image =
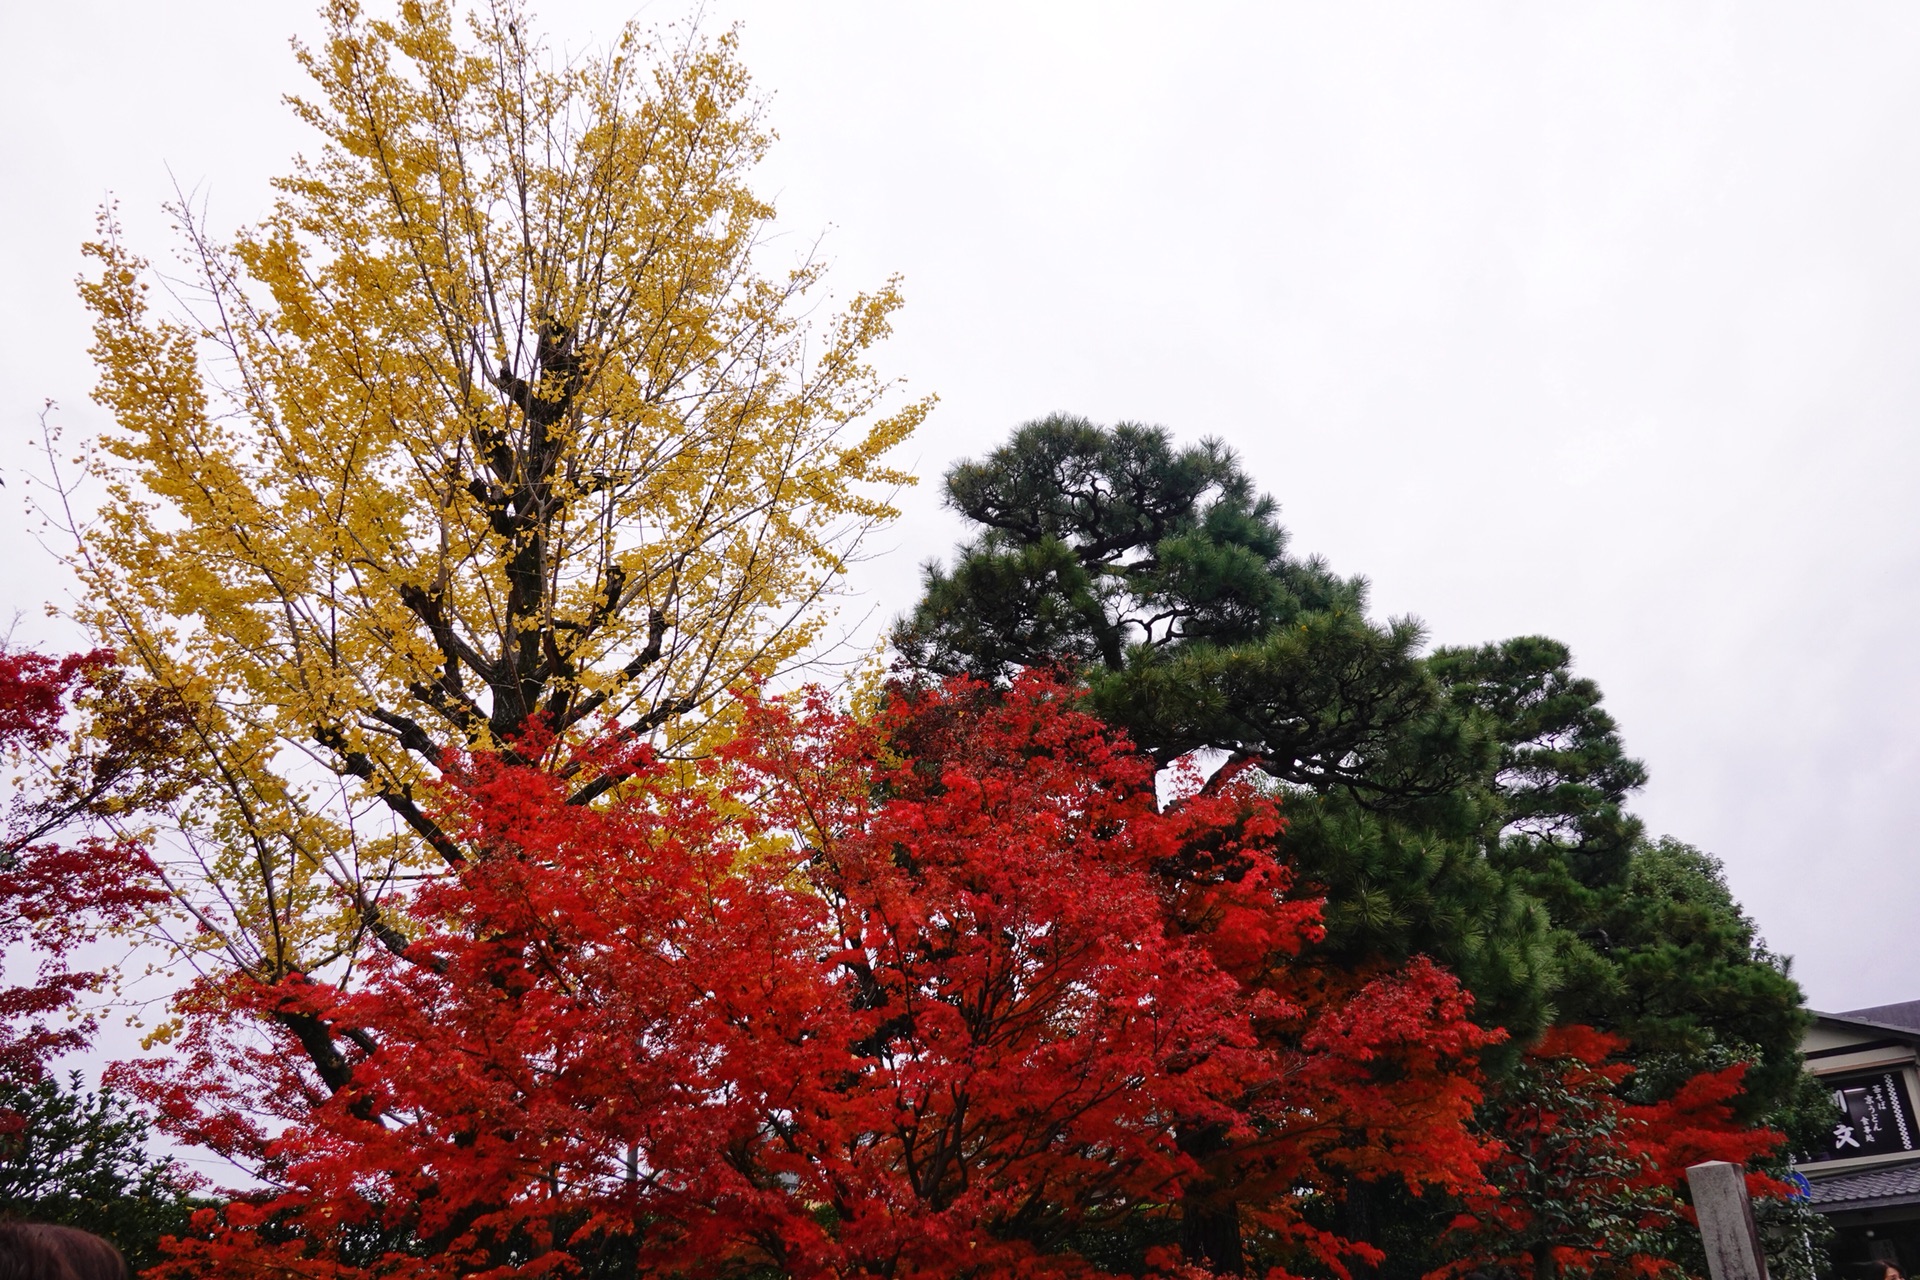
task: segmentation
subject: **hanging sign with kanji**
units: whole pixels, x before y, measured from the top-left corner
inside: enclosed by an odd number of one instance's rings
[[[1821,1083],[1829,1087],[1841,1114],[1824,1143],[1808,1156],[1815,1161],[1914,1151],[1917,1135],[1913,1109],[1899,1068],[1872,1072],[1855,1073],[1823,1078]]]

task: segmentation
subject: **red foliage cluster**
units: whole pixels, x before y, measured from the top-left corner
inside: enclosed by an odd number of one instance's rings
[[[1502,1087],[1493,1107],[1501,1145],[1488,1167],[1489,1188],[1469,1199],[1469,1211],[1453,1224],[1467,1255],[1438,1275],[1514,1272],[1545,1280],[1561,1275],[1644,1276],[1675,1273],[1676,1232],[1690,1227],[1693,1217],[1678,1193],[1688,1165],[1714,1160],[1742,1163],[1773,1152],[1782,1135],[1736,1122],[1730,1105],[1740,1092],[1744,1063],[1696,1076],[1662,1102],[1640,1105],[1624,1100],[1622,1090],[1634,1070],[1617,1059],[1627,1046],[1623,1038],[1574,1024],[1551,1029]],[[1750,1190],[1759,1195],[1782,1195],[1787,1188],[1761,1175],[1749,1175]]]
[[[0,651],[0,756],[21,769],[27,783],[10,798],[0,836],[0,976],[9,962],[27,959],[36,967],[29,981],[0,982],[0,1079],[38,1079],[50,1056],[85,1045],[92,1023],[72,1014],[79,995],[100,986],[104,975],[70,969],[71,950],[92,938],[103,925],[123,921],[156,899],[143,874],[152,869],[141,849],[126,842],[87,837],[71,843],[55,839],[98,798],[93,789],[73,782],[85,769],[54,770],[67,737],[62,722],[73,698],[99,685],[109,672],[112,653],[100,651],[55,658],[28,651]]]
[[[855,722],[821,701],[749,705],[738,737],[698,770],[627,749],[580,763],[634,775],[599,806],[569,806],[555,773],[478,756],[454,779],[443,818],[480,857],[418,897],[414,941],[351,995],[305,979],[264,992],[203,991],[210,1008],[298,1006],[359,1047],[348,1085],[328,1096],[287,1047],[220,1040],[203,1017],[175,1067],[132,1076],[178,1127],[260,1159],[280,1191],[201,1216],[201,1237],[179,1245],[175,1274],[433,1277],[599,1273],[829,1276],[1096,1275],[1136,1264],[1163,1275],[1238,1262],[1243,1234],[1261,1260],[1343,1270],[1371,1251],[1309,1227],[1305,1207],[1355,1179],[1397,1174],[1414,1185],[1473,1191],[1483,1152],[1467,1134],[1483,1033],[1452,976],[1423,961],[1391,974],[1336,973],[1301,958],[1319,931],[1317,902],[1291,894],[1275,805],[1242,780],[1226,779],[1161,813],[1150,762],[1073,705],[1072,690],[1030,675],[1001,698],[964,683],[898,700],[877,722]]]

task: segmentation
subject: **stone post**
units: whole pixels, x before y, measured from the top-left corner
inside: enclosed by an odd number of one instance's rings
[[[1711,1274],[1712,1280],[1768,1280],[1768,1273],[1745,1181],[1744,1165],[1715,1160],[1688,1167],[1687,1176]]]

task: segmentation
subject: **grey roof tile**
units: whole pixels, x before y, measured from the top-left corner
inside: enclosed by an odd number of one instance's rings
[[[1838,1016],[1920,1031],[1920,999],[1844,1012]]]
[[[1889,1168],[1874,1168],[1826,1177],[1809,1178],[1812,1195],[1811,1202],[1816,1207],[1835,1206],[1859,1201],[1887,1199],[1893,1197],[1920,1197],[1920,1163],[1909,1163]]]

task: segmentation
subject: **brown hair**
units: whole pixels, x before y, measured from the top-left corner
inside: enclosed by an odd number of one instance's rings
[[[101,1236],[71,1227],[50,1225],[41,1228],[64,1257],[76,1280],[129,1280],[129,1268],[117,1247]]]
[[[79,1280],[62,1253],[45,1234],[40,1225],[14,1222],[0,1222],[0,1280]]]
[[[100,1236],[74,1228],[49,1224],[12,1222],[0,1224],[0,1280],[129,1280],[129,1270],[118,1248]]]

